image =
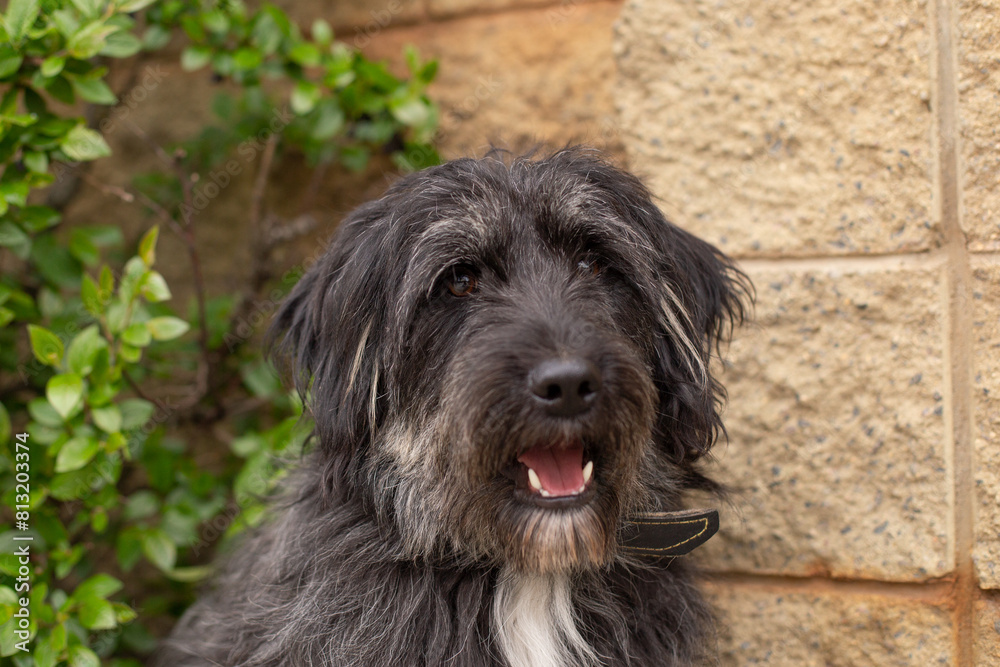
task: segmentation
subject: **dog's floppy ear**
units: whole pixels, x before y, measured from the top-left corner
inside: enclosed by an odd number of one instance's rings
[[[654,256],[641,263],[642,291],[649,308],[657,313],[655,345],[655,379],[660,396],[657,439],[676,463],[690,463],[705,454],[724,430],[719,413],[725,398],[724,389],[712,376],[709,368],[712,352],[728,339],[733,327],[743,321],[753,300],[752,286],[746,276],[716,248],[667,221],[640,180],[584,151],[569,149],[553,155],[554,160],[586,180],[590,186],[598,189],[613,212],[649,241]]]
[[[660,309],[664,316],[660,321],[657,339],[657,382],[662,397],[659,430],[675,455],[694,460],[705,454],[724,431],[720,414],[726,391],[711,373],[711,357],[731,335],[733,328],[744,320],[753,300],[752,286],[747,278],[732,262],[713,246],[668,222],[656,207],[651,204],[638,209],[645,216],[659,255]]]
[[[379,386],[384,362],[377,354],[386,325],[388,295],[384,290],[395,281],[388,275],[399,271],[382,241],[387,228],[382,202],[371,202],[354,211],[339,227],[326,252],[306,273],[280,307],[268,335],[269,354],[278,366],[294,377],[296,387],[314,418],[317,446],[328,468],[327,481],[334,488],[350,482],[348,473],[355,468],[358,453],[367,448],[371,435],[382,413]]]

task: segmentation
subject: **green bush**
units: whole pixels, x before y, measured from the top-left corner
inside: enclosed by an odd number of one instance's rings
[[[439,160],[430,143],[438,119],[425,91],[437,68],[408,51],[409,79],[402,80],[337,41],[325,21],[314,21],[307,37],[278,7],[178,0],[10,0],[0,26],[0,362],[0,485],[4,522],[0,539],[0,656],[18,665],[133,665],[152,649],[154,639],[193,599],[195,587],[209,572],[209,552],[217,538],[233,535],[260,517],[261,501],[282,474],[276,459],[296,457],[307,439],[309,425],[299,423],[302,408],[252,346],[253,332],[239,330],[243,321],[296,282],[295,271],[270,281],[269,259],[273,246],[309,228],[308,205],[296,219],[283,221],[263,209],[268,176],[280,160],[305,160],[319,184],[328,165],[361,170],[375,154],[390,154],[400,168],[415,169]],[[160,147],[136,127],[130,126],[160,159],[161,170],[137,176],[128,189],[96,182],[84,164],[111,155],[100,129],[118,121],[121,101],[108,84],[108,64],[127,64],[183,39],[180,61],[185,70],[209,69],[229,90],[212,104],[221,122],[178,146]],[[241,295],[208,294],[201,272],[196,220],[203,207],[198,175],[225,168],[238,150],[244,163],[258,165],[246,216],[257,234],[253,283]],[[63,225],[50,185],[63,178],[82,180],[142,209],[156,224],[131,245],[116,225]],[[190,307],[175,312],[170,287],[155,267],[158,235],[176,234],[186,248],[196,291]],[[186,443],[191,429],[221,434],[229,448],[200,453]],[[178,381],[189,387],[179,399],[172,388]]]

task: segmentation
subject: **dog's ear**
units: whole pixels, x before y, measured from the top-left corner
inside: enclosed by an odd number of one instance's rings
[[[694,461],[706,453],[724,431],[720,413],[726,397],[724,388],[712,375],[712,357],[730,337],[735,326],[743,322],[753,301],[752,286],[747,278],[732,262],[713,246],[668,222],[656,207],[651,204],[638,210],[644,215],[659,255],[658,268],[661,319],[658,324],[657,349],[657,382],[661,396],[659,431],[675,456]]]
[[[655,380],[660,396],[657,439],[674,461],[687,465],[706,453],[724,431],[719,412],[725,399],[724,389],[712,376],[710,368],[712,352],[728,339],[734,326],[743,321],[753,301],[752,286],[746,276],[715,247],[670,223],[654,203],[651,194],[639,179],[583,151],[569,149],[553,155],[553,160],[584,179],[602,193],[601,198],[617,217],[625,221],[650,243],[653,256],[640,263],[643,298],[648,300],[647,306],[658,315],[655,324]]]
[[[349,472],[355,469],[358,454],[366,449],[383,411],[379,387],[384,361],[377,356],[386,327],[389,296],[385,290],[396,281],[385,273],[399,272],[381,238],[387,228],[380,202],[372,202],[358,209],[342,222],[324,255],[308,270],[279,308],[268,335],[269,354],[278,367],[292,375],[297,389],[315,420],[315,441],[327,467],[327,483],[334,487],[350,486]]]

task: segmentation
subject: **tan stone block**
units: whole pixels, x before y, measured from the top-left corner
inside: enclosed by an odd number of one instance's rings
[[[908,252],[932,248],[940,243],[940,230],[932,205],[933,177],[930,36],[927,2],[898,0],[874,4],[863,0],[811,3],[629,0],[624,7],[614,43],[619,70],[617,96],[626,147],[633,166],[649,177],[652,186],[682,223],[733,255],[760,256]]]
[[[1000,3],[995,0],[960,0],[955,11],[957,22],[959,127],[961,140],[963,223],[972,250],[1000,250],[1000,147],[1000,131],[997,120],[997,111],[1000,106],[1000,69],[996,64],[1000,54]]]
[[[974,470],[975,486],[975,541],[973,556],[977,574],[983,587],[1000,589],[1000,263],[983,259],[973,263],[973,375],[975,458]]]
[[[945,303],[943,269],[937,262],[888,260],[873,262],[833,262],[827,270],[812,269],[808,263],[786,263],[787,269],[763,268],[749,271],[757,289],[756,323],[738,334],[728,353],[722,380],[730,392],[726,422],[731,442],[717,445],[718,468],[710,468],[736,489],[735,508],[723,508],[723,530],[705,546],[698,559],[722,571],[866,578],[899,581],[922,581],[951,571],[949,477],[946,449],[943,342]]]
[[[277,0],[276,4],[288,13],[291,18],[307,31],[315,19],[322,18],[340,31],[335,37],[360,49],[383,30],[395,26],[413,23],[424,18],[426,14],[424,0]]]
[[[438,141],[446,158],[483,153],[492,144],[520,149],[542,142],[558,147],[567,143],[584,142],[620,154],[619,129],[613,99],[614,66],[611,51],[611,27],[618,14],[618,6],[601,3],[576,5],[568,9],[555,7],[465,18],[388,31],[373,40],[367,54],[377,58],[390,58],[399,53],[404,44],[418,44],[422,55],[440,60],[439,74],[429,93],[441,106],[441,130]]]
[[[437,17],[444,17],[473,12],[487,12],[525,7],[536,7],[556,4],[549,0],[428,0],[431,15]],[[579,0],[561,3],[568,8],[571,8],[580,2]]]
[[[741,667],[749,665],[766,665],[772,667],[855,667],[874,665],[881,667],[908,667],[955,664],[951,622],[946,606],[904,597],[841,593],[824,586],[815,592],[799,592],[761,585],[716,584],[708,588],[719,613],[719,644],[722,667]]]
[[[1000,599],[995,595],[986,595],[975,603],[975,667],[994,667],[1000,663]]]

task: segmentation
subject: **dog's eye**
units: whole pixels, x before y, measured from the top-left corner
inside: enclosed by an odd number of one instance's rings
[[[476,291],[478,284],[478,280],[474,272],[466,267],[457,267],[451,270],[451,275],[446,282],[448,289],[454,296],[461,297],[467,296]]]
[[[594,258],[589,256],[580,260],[577,265],[577,269],[582,273],[587,275],[596,276],[600,275],[602,268],[600,263]]]

